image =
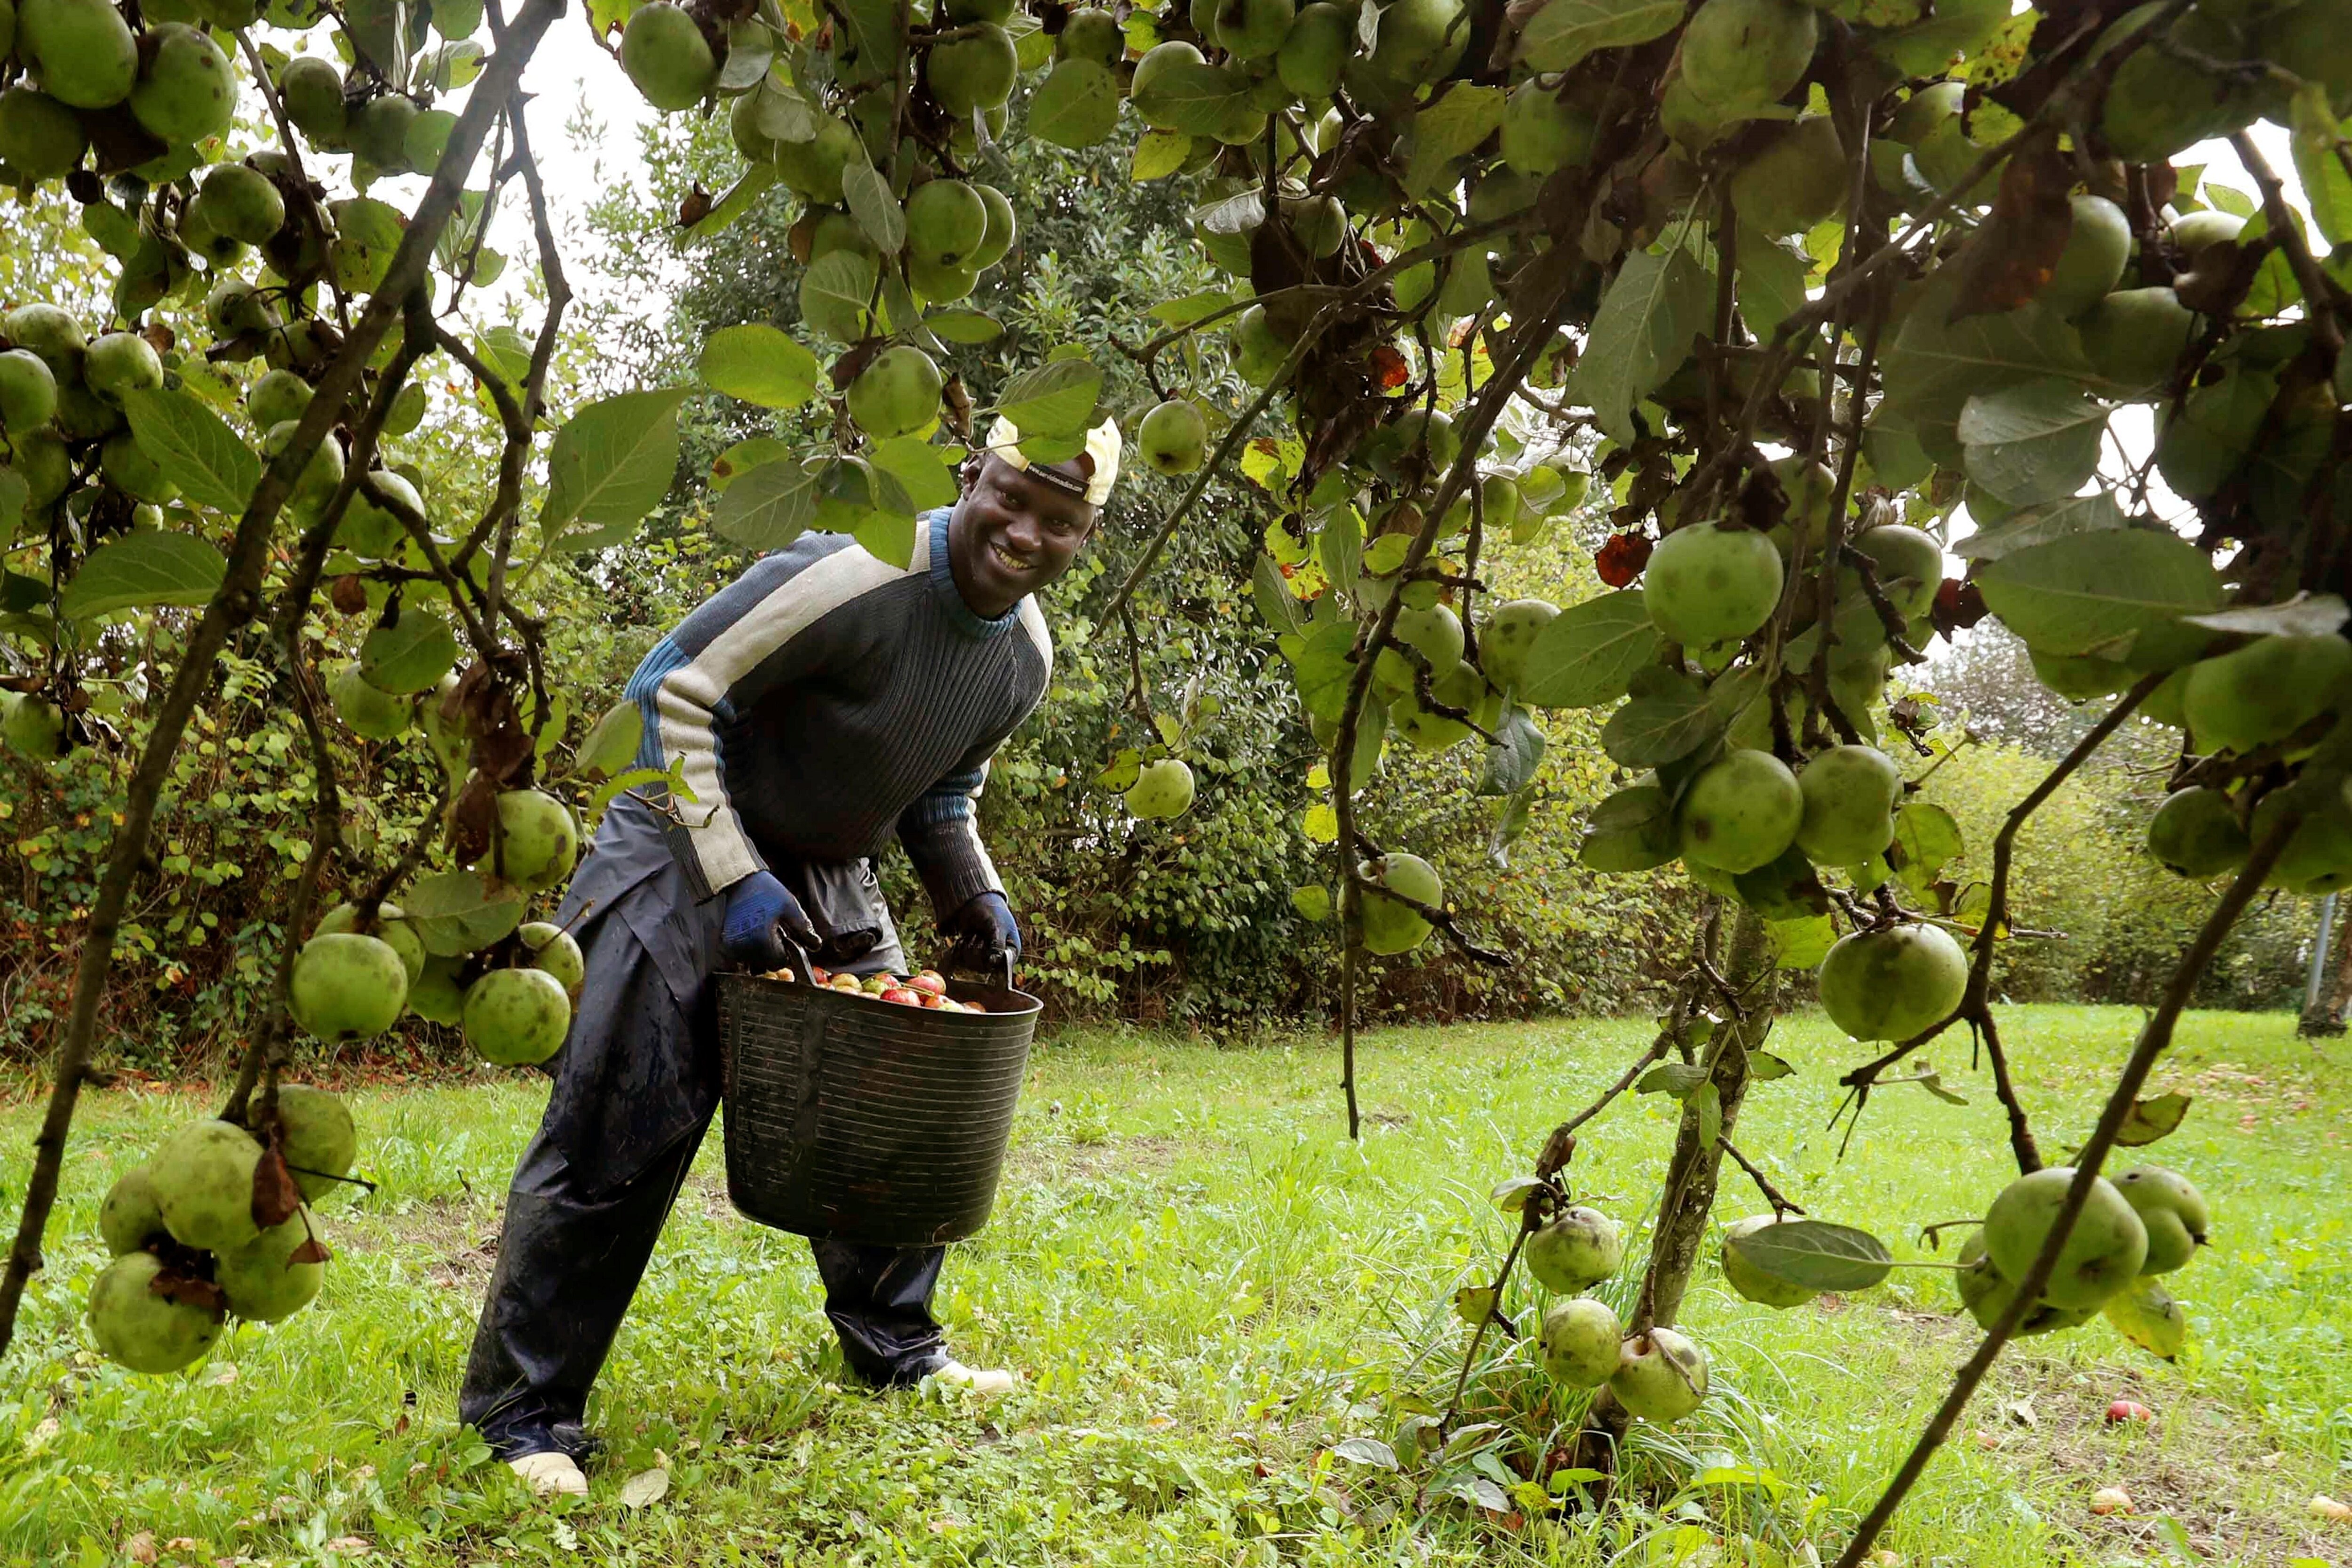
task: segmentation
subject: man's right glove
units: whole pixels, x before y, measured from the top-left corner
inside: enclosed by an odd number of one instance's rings
[[[798,943],[803,952],[813,952],[818,944],[815,931],[801,904],[772,873],[759,869],[729,887],[722,934],[722,950],[728,958],[761,973],[793,962],[783,939]]]

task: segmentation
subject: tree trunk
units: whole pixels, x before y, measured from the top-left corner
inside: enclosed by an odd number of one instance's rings
[[[1720,1126],[1714,1137],[1704,1136],[1701,1092],[1687,1102],[1668,1170],[1649,1266],[1633,1331],[1675,1323],[1709,1228],[1723,1157],[1723,1142],[1730,1141],[1749,1081],[1749,1053],[1761,1047],[1777,1014],[1778,973],[1762,920],[1744,906],[1738,909],[1723,968],[1725,977],[1741,998],[1742,1016],[1719,1026],[1700,1058],[1713,1064],[1710,1081],[1720,1104]]]
[[[1778,973],[1762,920],[1743,906],[1738,909],[1722,973],[1742,1002],[1743,1015],[1717,1029],[1699,1058],[1711,1064],[1710,1080],[1721,1110],[1720,1128],[1714,1138],[1702,1141],[1702,1112],[1696,1100],[1686,1107],[1665,1180],[1650,1262],[1627,1333],[1675,1323],[1709,1227],[1725,1143],[1730,1139],[1749,1079],[1749,1053],[1760,1047],[1777,1015]],[[1617,1449],[1629,1423],[1629,1415],[1604,1386],[1594,1400],[1577,1447],[1577,1463],[1613,1474]]]

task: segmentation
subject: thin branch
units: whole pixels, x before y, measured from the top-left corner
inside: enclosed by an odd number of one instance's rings
[[[1748,1158],[1726,1138],[1718,1137],[1717,1143],[1722,1152],[1729,1155],[1749,1177],[1778,1215],[1790,1213],[1804,1215],[1806,1211],[1780,1192]]]

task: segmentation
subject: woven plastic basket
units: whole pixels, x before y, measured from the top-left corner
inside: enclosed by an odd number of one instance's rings
[[[946,1243],[976,1234],[991,1213],[1041,1003],[1010,987],[950,982],[950,995],[988,1011],[948,1014],[754,974],[726,973],[716,977],[724,1071],[726,1163],[730,1201],[747,1218],[797,1234],[901,1247]]]

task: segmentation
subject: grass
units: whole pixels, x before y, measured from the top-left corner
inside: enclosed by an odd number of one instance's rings
[[[110,1179],[205,1100],[118,1089],[87,1102],[49,1250],[0,1381],[0,1563],[220,1562],[591,1562],[642,1563],[1786,1563],[1830,1556],[1906,1448],[1971,1343],[1939,1273],[1900,1269],[1888,1288],[1776,1314],[1733,1298],[1706,1265],[1683,1317],[1713,1354],[1718,1395],[1672,1434],[1641,1436],[1633,1508],[1601,1518],[1542,1506],[1542,1489],[1517,1484],[1572,1414],[1513,1351],[1474,1387],[1486,1422],[1435,1463],[1412,1459],[1414,1416],[1444,1401],[1465,1339],[1450,1292],[1491,1271],[1508,1234],[1484,1194],[1641,1047],[1638,1022],[1386,1032],[1367,1047],[1368,1136],[1344,1141],[1328,1045],[1228,1051],[1147,1034],[1067,1033],[1038,1049],[994,1223],[951,1257],[938,1306],[965,1359],[1023,1369],[1023,1389],[988,1405],[954,1393],[873,1396],[844,1384],[803,1245],[731,1214],[711,1140],[604,1376],[592,1417],[613,1445],[586,1503],[538,1508],[451,1415],[508,1173],[543,1097],[521,1074],[355,1094],[374,1195],[326,1214],[339,1254],[320,1302],[277,1329],[237,1329],[192,1373],[142,1379],[95,1361],[79,1315],[100,1263],[93,1215]],[[2179,1365],[2152,1362],[2100,1322],[2010,1353],[1886,1542],[1906,1564],[2352,1563],[2352,1529],[2305,1515],[2314,1492],[2352,1497],[2352,1163],[2341,1042],[2315,1054],[2275,1015],[2191,1017],[2158,1082],[2199,1099],[2159,1157],[2197,1180],[2216,1209],[2215,1244],[2178,1281],[2195,1334]],[[1877,1099],[1843,1161],[1824,1126],[1853,1047],[1802,1017],[1775,1036],[1798,1076],[1758,1089],[1738,1141],[1814,1215],[1872,1226],[1914,1258],[1919,1224],[1979,1212],[2003,1178],[1999,1112],[1958,1047],[1935,1053],[1968,1107],[1906,1089]],[[2130,1010],[2025,1007],[2003,1017],[2047,1148],[2079,1139],[2137,1020]],[[1586,1131],[1574,1174],[1624,1220],[1642,1218],[1673,1124],[1655,1097],[1626,1100]],[[5,1195],[20,1194],[37,1104],[0,1109]],[[1334,1455],[1346,1437],[1381,1437],[1409,1457],[1402,1474]],[[2104,1429],[2099,1414],[2120,1394],[2158,1412],[2150,1427]],[[2131,1492],[2132,1513],[2095,1519],[2089,1494],[2110,1484]],[[667,1494],[633,1509],[624,1483],[658,1467]],[[1463,1500],[1481,1479],[1512,1488],[1501,1514]],[[1762,1206],[1735,1173],[1719,1213]]]

